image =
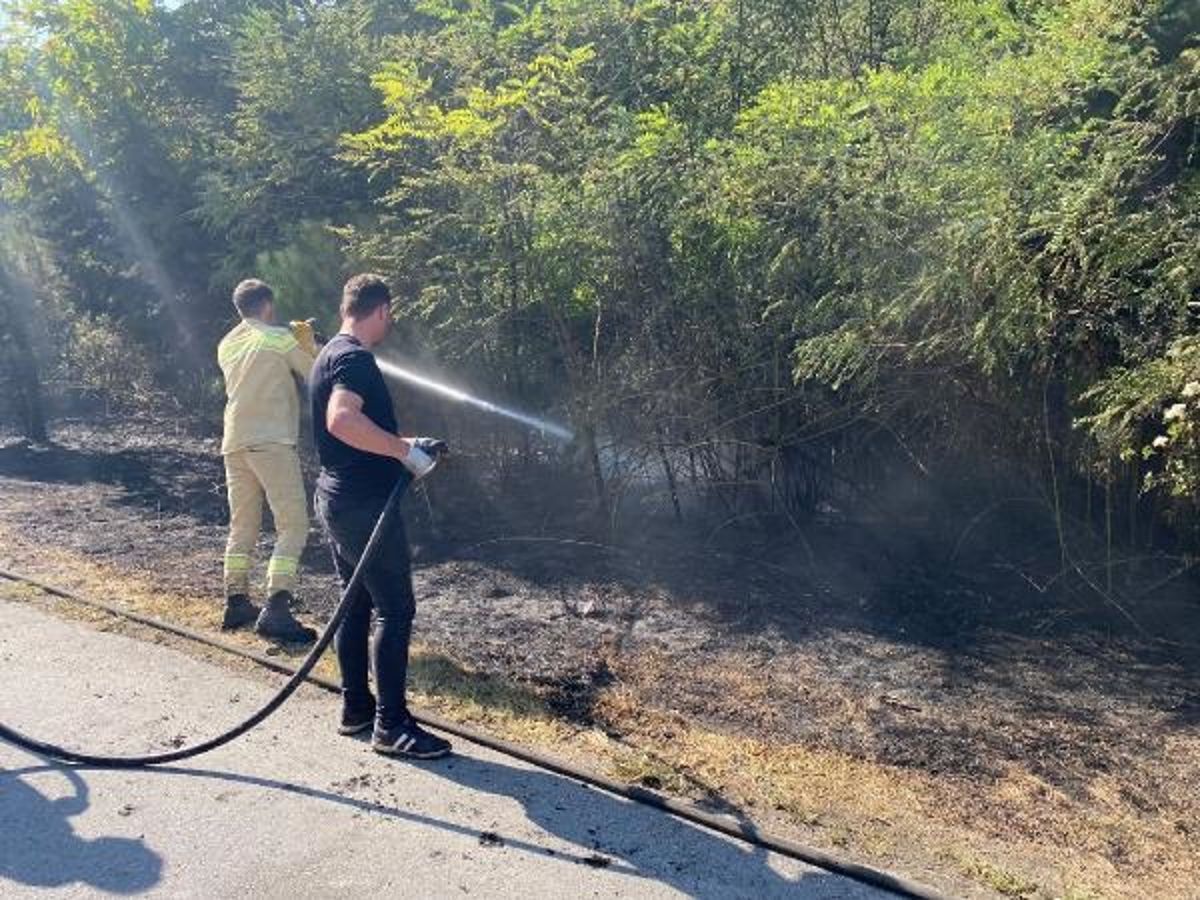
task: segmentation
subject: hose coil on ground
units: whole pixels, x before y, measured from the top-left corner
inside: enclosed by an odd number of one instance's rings
[[[176,762],[197,756],[229,743],[257,726],[283,705],[286,701],[307,678],[331,642],[347,612],[352,598],[360,586],[366,566],[374,558],[391,523],[398,513],[399,501],[407,485],[407,479],[401,479],[390,494],[356,566],[326,627],[300,665],[275,695],[251,716],[229,729],[203,742],[160,753],[128,756],[94,754],[65,748],[27,736],[0,722],[0,739],[42,756],[71,763],[111,768],[135,768]]]

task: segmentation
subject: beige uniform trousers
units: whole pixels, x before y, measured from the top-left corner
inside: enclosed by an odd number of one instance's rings
[[[267,571],[269,595],[282,590],[293,591],[296,582],[299,560],[307,539],[308,519],[304,487],[297,450],[292,445],[271,443],[258,445],[224,454],[230,512],[230,527],[224,562],[224,576],[227,595],[248,593],[250,564],[261,528],[264,496],[270,507],[276,528],[276,540]]]

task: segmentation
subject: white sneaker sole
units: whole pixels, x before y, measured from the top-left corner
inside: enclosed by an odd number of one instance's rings
[[[451,748],[436,751],[422,752],[402,748],[399,743],[389,745],[372,742],[372,750],[382,755],[401,758],[422,759],[435,759],[444,757],[450,754]]]

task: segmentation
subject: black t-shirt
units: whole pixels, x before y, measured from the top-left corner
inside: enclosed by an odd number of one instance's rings
[[[326,423],[326,411],[335,386],[345,387],[363,399],[362,412],[380,428],[394,434],[398,433],[392,400],[373,355],[353,336],[339,333],[327,342],[314,362],[309,381],[309,386],[316,447],[321,467],[317,488],[327,495],[372,496],[389,493],[399,478],[408,478],[407,471],[398,460],[353,448],[329,433]]]

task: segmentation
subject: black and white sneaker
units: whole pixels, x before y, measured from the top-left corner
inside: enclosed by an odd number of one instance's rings
[[[341,719],[338,731],[339,735],[349,736],[357,734],[371,727],[374,723],[376,711],[376,702],[371,696],[369,705],[353,708],[343,703]]]
[[[377,724],[372,740],[372,748],[375,752],[386,755],[418,759],[433,759],[443,757],[450,753],[451,747],[449,742],[426,731],[412,717],[388,730],[381,730]]]

